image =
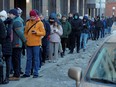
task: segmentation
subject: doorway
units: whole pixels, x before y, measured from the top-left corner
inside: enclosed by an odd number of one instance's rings
[[[18,7],[22,9],[23,12],[21,17],[22,17],[25,22],[26,20],[26,0],[14,0],[14,8]]]

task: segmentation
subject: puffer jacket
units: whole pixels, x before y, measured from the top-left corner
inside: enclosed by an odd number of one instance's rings
[[[79,14],[77,13],[75,13],[73,17],[74,18],[71,23],[73,35],[74,34],[76,35],[81,34],[82,25],[82,21],[79,17]],[[74,17],[77,16],[77,18]]]
[[[42,39],[42,36],[45,36],[46,33],[44,27],[43,23],[40,21],[39,17],[38,20],[33,21],[29,20],[26,22],[25,30],[24,32],[27,42],[26,42],[27,46],[39,46],[42,45],[41,39]],[[33,29],[36,32],[36,34],[32,34]],[[35,25],[29,30],[30,27],[33,25],[34,23]],[[36,22],[37,22],[37,23]],[[36,24],[35,23],[36,23]]]
[[[23,42],[24,42],[25,44],[26,40],[24,36],[24,27],[22,21],[20,17],[15,17],[13,20],[13,39],[12,44],[13,48],[22,48]]]
[[[0,44],[2,44],[2,42],[6,37],[7,33],[6,32],[6,28],[2,20],[0,18]]]
[[[71,24],[67,21],[65,22],[61,22],[62,24],[63,32],[63,36],[62,34],[61,38],[68,38],[68,37],[71,32]]]
[[[51,42],[61,42],[61,38],[60,37],[63,33],[63,31],[61,26],[60,24],[58,29],[58,27],[54,27],[53,25],[50,26],[51,28],[50,41]]]
[[[8,55],[12,55],[12,45],[11,38],[12,26],[12,22],[13,20],[9,18],[8,18],[4,21],[6,28],[7,32],[7,36],[6,36],[5,40],[3,40],[2,48],[3,56]]]

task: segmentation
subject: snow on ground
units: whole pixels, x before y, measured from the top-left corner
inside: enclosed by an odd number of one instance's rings
[[[103,38],[96,41],[89,40],[87,45],[87,49],[84,53],[83,50],[80,50],[80,53],[76,53],[76,52],[75,50],[73,54],[68,54],[69,51],[66,51],[66,56],[65,54],[64,58],[59,58],[57,62],[58,63],[51,63],[45,62],[47,63],[43,66],[42,67],[40,71],[39,70],[39,75],[41,75],[37,78],[32,78],[32,76],[28,78],[22,78],[18,81],[10,81],[10,83],[6,85],[0,85],[0,87],[76,87],[75,82],[75,81],[69,78],[67,74],[69,68],[74,66],[79,67],[81,67],[83,71],[83,73],[86,68],[91,57],[103,42],[103,40],[106,38]],[[26,58],[23,58],[22,61],[22,65],[24,71],[25,66]]]

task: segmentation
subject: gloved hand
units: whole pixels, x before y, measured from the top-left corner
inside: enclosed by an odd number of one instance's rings
[[[24,55],[25,57],[25,55],[26,43],[23,43],[22,48],[22,55]]]

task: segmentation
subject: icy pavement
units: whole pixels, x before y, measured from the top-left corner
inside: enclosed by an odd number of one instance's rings
[[[74,66],[79,67],[81,67],[83,71],[83,73],[86,68],[91,57],[103,42],[104,41],[104,37],[103,39],[98,39],[100,40],[96,41],[89,40],[87,45],[87,49],[84,53],[81,49],[80,52],[81,53],[76,53],[76,52],[75,50],[73,54],[67,54],[69,51],[66,52],[66,56],[63,57],[65,58],[59,58],[57,62],[58,63],[51,63],[45,62],[47,63],[43,66],[42,67],[40,71],[39,72],[39,77],[37,78],[32,78],[32,76],[28,78],[22,78],[18,81],[10,81],[10,83],[6,85],[0,85],[0,87],[76,87],[75,85],[75,81],[69,78],[67,74],[69,68]],[[25,67],[25,65],[26,57],[22,59],[23,71]]]

